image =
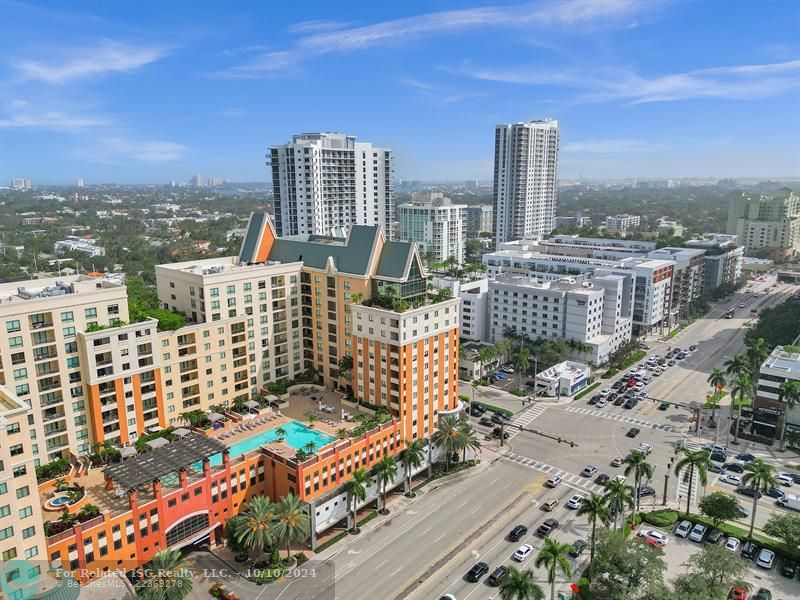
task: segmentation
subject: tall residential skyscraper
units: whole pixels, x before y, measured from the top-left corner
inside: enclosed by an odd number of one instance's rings
[[[291,142],[270,148],[269,160],[272,170],[274,197],[275,223],[278,235],[317,234],[326,235],[336,228],[348,228],[354,225],[381,225],[388,239],[392,239],[394,231],[393,171],[393,154],[390,149],[373,147],[369,142],[357,142],[355,136],[324,132],[295,135]]]
[[[534,239],[548,234],[554,229],[559,136],[558,121],[546,120],[525,123],[505,124],[496,126],[494,181],[494,232],[496,244],[517,239]]]

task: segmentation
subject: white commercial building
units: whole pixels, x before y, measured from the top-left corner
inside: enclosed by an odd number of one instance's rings
[[[544,390],[548,396],[572,396],[579,392],[588,385],[591,373],[590,366],[579,362],[565,361],[545,370],[536,376],[536,386],[538,390]]]
[[[580,275],[601,267],[614,268],[621,264],[621,260],[607,260],[574,256],[561,256],[544,253],[544,248],[535,241],[529,240],[519,240],[498,245],[497,250],[482,255],[482,262],[487,266],[487,274],[491,278],[503,273],[516,273],[534,276],[543,281],[559,279],[567,276]]]
[[[606,230],[612,233],[616,233],[625,234],[630,230],[640,225],[641,217],[637,215],[623,214],[613,216],[606,216],[605,225]]]
[[[440,289],[447,288],[451,290],[453,297],[461,298],[460,311],[460,338],[478,341],[488,341],[487,312],[488,289],[489,283],[486,278],[470,281],[448,276],[433,276],[430,280],[433,286]]]
[[[96,240],[92,239],[86,239],[75,236],[68,236],[66,239],[55,242],[53,247],[56,254],[62,254],[68,252],[78,252],[86,254],[90,256],[105,256],[105,248],[96,244]]]
[[[387,238],[392,239],[394,230],[393,169],[393,154],[390,149],[373,147],[369,142],[357,142],[355,136],[324,132],[295,135],[291,142],[270,148],[268,157],[272,172],[276,231],[279,236],[306,234],[326,235],[334,228],[348,228],[354,225],[381,225]]]
[[[587,276],[544,282],[521,275],[502,275],[489,282],[488,310],[489,314],[489,341],[496,342],[504,338],[507,330],[512,329],[530,339],[562,339],[576,343],[573,355],[596,364],[605,363],[610,355],[623,343],[631,340],[632,330],[631,312],[633,301],[632,276],[615,274],[591,279]]]
[[[559,234],[538,243],[541,252],[554,255],[574,256],[590,258],[597,258],[607,260],[617,260],[635,256],[643,256],[657,248],[656,242],[622,239],[583,237],[575,235]]]
[[[737,237],[733,235],[715,233],[706,235],[702,238],[689,240],[684,244],[688,247],[706,250],[703,257],[704,263],[704,278],[703,285],[705,290],[715,289],[723,285],[734,285],[741,276],[744,253],[744,248],[737,245]]]
[[[399,240],[416,242],[422,254],[431,253],[434,262],[441,262],[453,257],[460,263],[464,263],[466,234],[466,204],[453,204],[451,200],[436,192],[422,192],[413,194],[412,201],[398,206]]]
[[[498,245],[506,241],[525,238],[541,238],[554,230],[557,181],[557,168],[559,141],[558,121],[547,120],[496,126],[494,174],[494,231],[495,241]]]

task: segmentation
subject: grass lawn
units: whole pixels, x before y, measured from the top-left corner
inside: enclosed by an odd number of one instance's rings
[[[596,388],[602,384],[600,382],[596,382],[586,388],[582,391],[575,395],[574,399],[577,400],[583,397]]]
[[[728,395],[728,391],[724,390],[722,392],[718,394],[718,397],[716,402],[717,406],[721,400],[727,395]],[[714,405],[712,399],[706,401],[704,408],[708,409],[712,409]]]
[[[732,403],[733,408],[738,408],[740,403],[742,407],[750,407],[752,404],[752,399],[748,397],[742,398],[736,398]]]

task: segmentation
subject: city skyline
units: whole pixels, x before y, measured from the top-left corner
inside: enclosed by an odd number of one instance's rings
[[[196,173],[236,181],[269,181],[264,159],[269,148],[305,131],[340,131],[394,150],[398,178],[426,180],[492,179],[493,129],[498,124],[550,118],[559,120],[562,132],[559,178],[790,177],[800,173],[800,117],[795,109],[800,98],[800,48],[791,31],[800,9],[790,3],[770,3],[753,12],[740,7],[720,11],[722,3],[634,2],[627,0],[492,5],[469,1],[457,9],[446,3],[382,6],[307,4],[289,8],[236,6],[221,14],[206,4],[187,13],[184,5],[75,3],[69,13],[51,4],[0,3],[0,13],[17,24],[6,36],[10,51],[0,67],[0,138],[5,155],[0,163],[0,182],[23,177],[41,184],[72,182],[162,183],[188,180]]]

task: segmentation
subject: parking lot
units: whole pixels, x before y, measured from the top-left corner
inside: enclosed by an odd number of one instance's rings
[[[795,600],[800,597],[800,582],[797,577],[790,579],[780,574],[780,560],[776,558],[771,569],[766,569],[756,566],[754,560],[741,558],[749,563],[749,568],[743,579],[752,585],[752,593],[762,587],[768,589],[772,594],[772,600]],[[667,572],[672,577],[687,570],[682,566],[691,555],[702,550],[702,544],[685,539],[675,535],[673,531],[667,532],[644,524],[642,529],[653,529],[665,533],[668,537],[668,544],[663,548],[664,554],[664,559],[667,565]],[[723,536],[719,543],[724,544],[726,538]]]

